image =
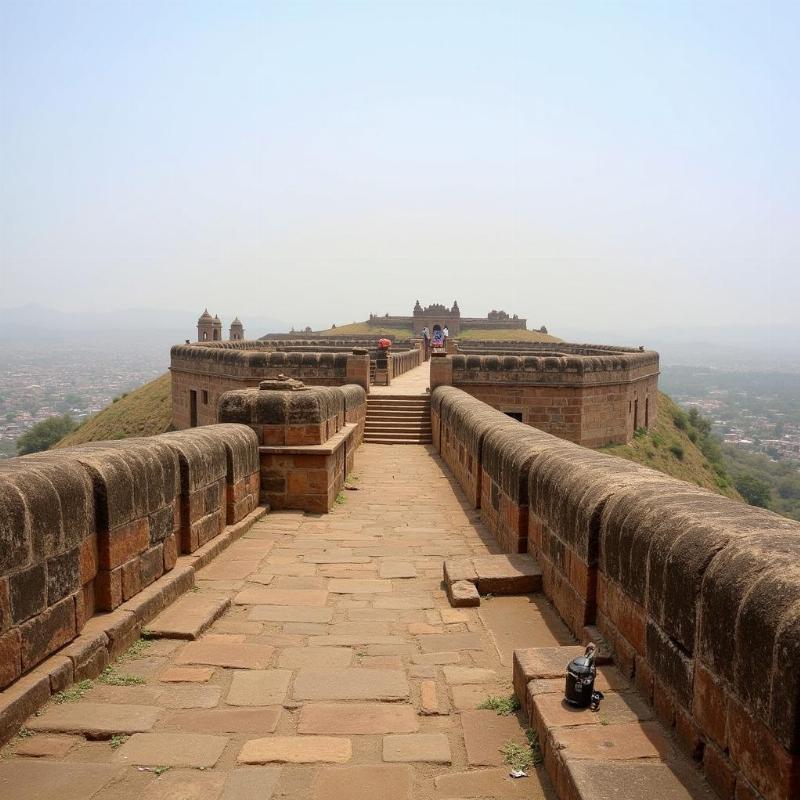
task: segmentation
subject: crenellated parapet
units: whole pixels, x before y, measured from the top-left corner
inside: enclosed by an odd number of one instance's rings
[[[454,386],[527,424],[571,441],[591,447],[628,442],[639,428],[648,428],[656,418],[658,397],[659,353],[642,349],[580,344],[550,343],[544,346],[529,344],[515,352],[475,352],[433,356],[431,363],[431,387]]]

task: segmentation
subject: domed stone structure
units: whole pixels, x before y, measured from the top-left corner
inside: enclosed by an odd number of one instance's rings
[[[240,341],[244,339],[244,329],[242,324],[237,315],[231,324],[229,332],[229,340],[234,341]]]
[[[206,341],[213,341],[213,336],[214,326],[213,319],[206,308],[203,313],[199,318],[197,324],[197,340],[201,342]]]

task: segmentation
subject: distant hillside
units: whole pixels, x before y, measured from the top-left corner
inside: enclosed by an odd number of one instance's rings
[[[83,425],[60,441],[55,447],[60,448],[95,441],[154,435],[168,431],[171,426],[172,415],[170,374],[166,373],[158,378],[123,396],[87,420]]]
[[[489,330],[465,328],[454,338],[465,341],[475,340],[494,341],[558,342],[562,340],[554,336],[536,331],[513,329],[505,329]],[[332,337],[360,335],[393,336],[401,339],[410,337],[410,329],[371,325],[366,322],[356,322],[314,333]]]
[[[735,499],[741,499],[723,465],[718,445],[706,437],[702,429],[695,428],[690,417],[665,394],[660,393],[657,419],[649,432],[642,431],[628,444],[601,448],[604,452],[634,461],[669,475]]]

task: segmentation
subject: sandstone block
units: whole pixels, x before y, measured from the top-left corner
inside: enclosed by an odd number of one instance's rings
[[[395,735],[385,736],[383,740],[383,760],[389,762],[421,762],[447,764],[451,763],[451,754],[449,742],[445,734],[437,733],[415,733],[417,734]]]
[[[309,763],[322,762],[343,763],[349,761],[352,755],[352,746],[350,740],[345,738],[317,736],[275,736],[268,738],[254,739],[245,743],[237,759],[239,764],[263,764],[273,762],[296,763]]]

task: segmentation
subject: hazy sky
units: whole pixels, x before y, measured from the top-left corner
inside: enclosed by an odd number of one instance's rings
[[[67,311],[101,307],[210,308],[225,319],[257,313],[317,327],[364,318],[370,311],[408,313],[414,301],[459,301],[463,313],[477,315],[501,307],[558,331],[559,324],[610,327],[624,317],[637,324],[795,323],[800,297],[800,2],[633,1],[471,2],[236,2],[0,1],[0,308],[36,301]]]

